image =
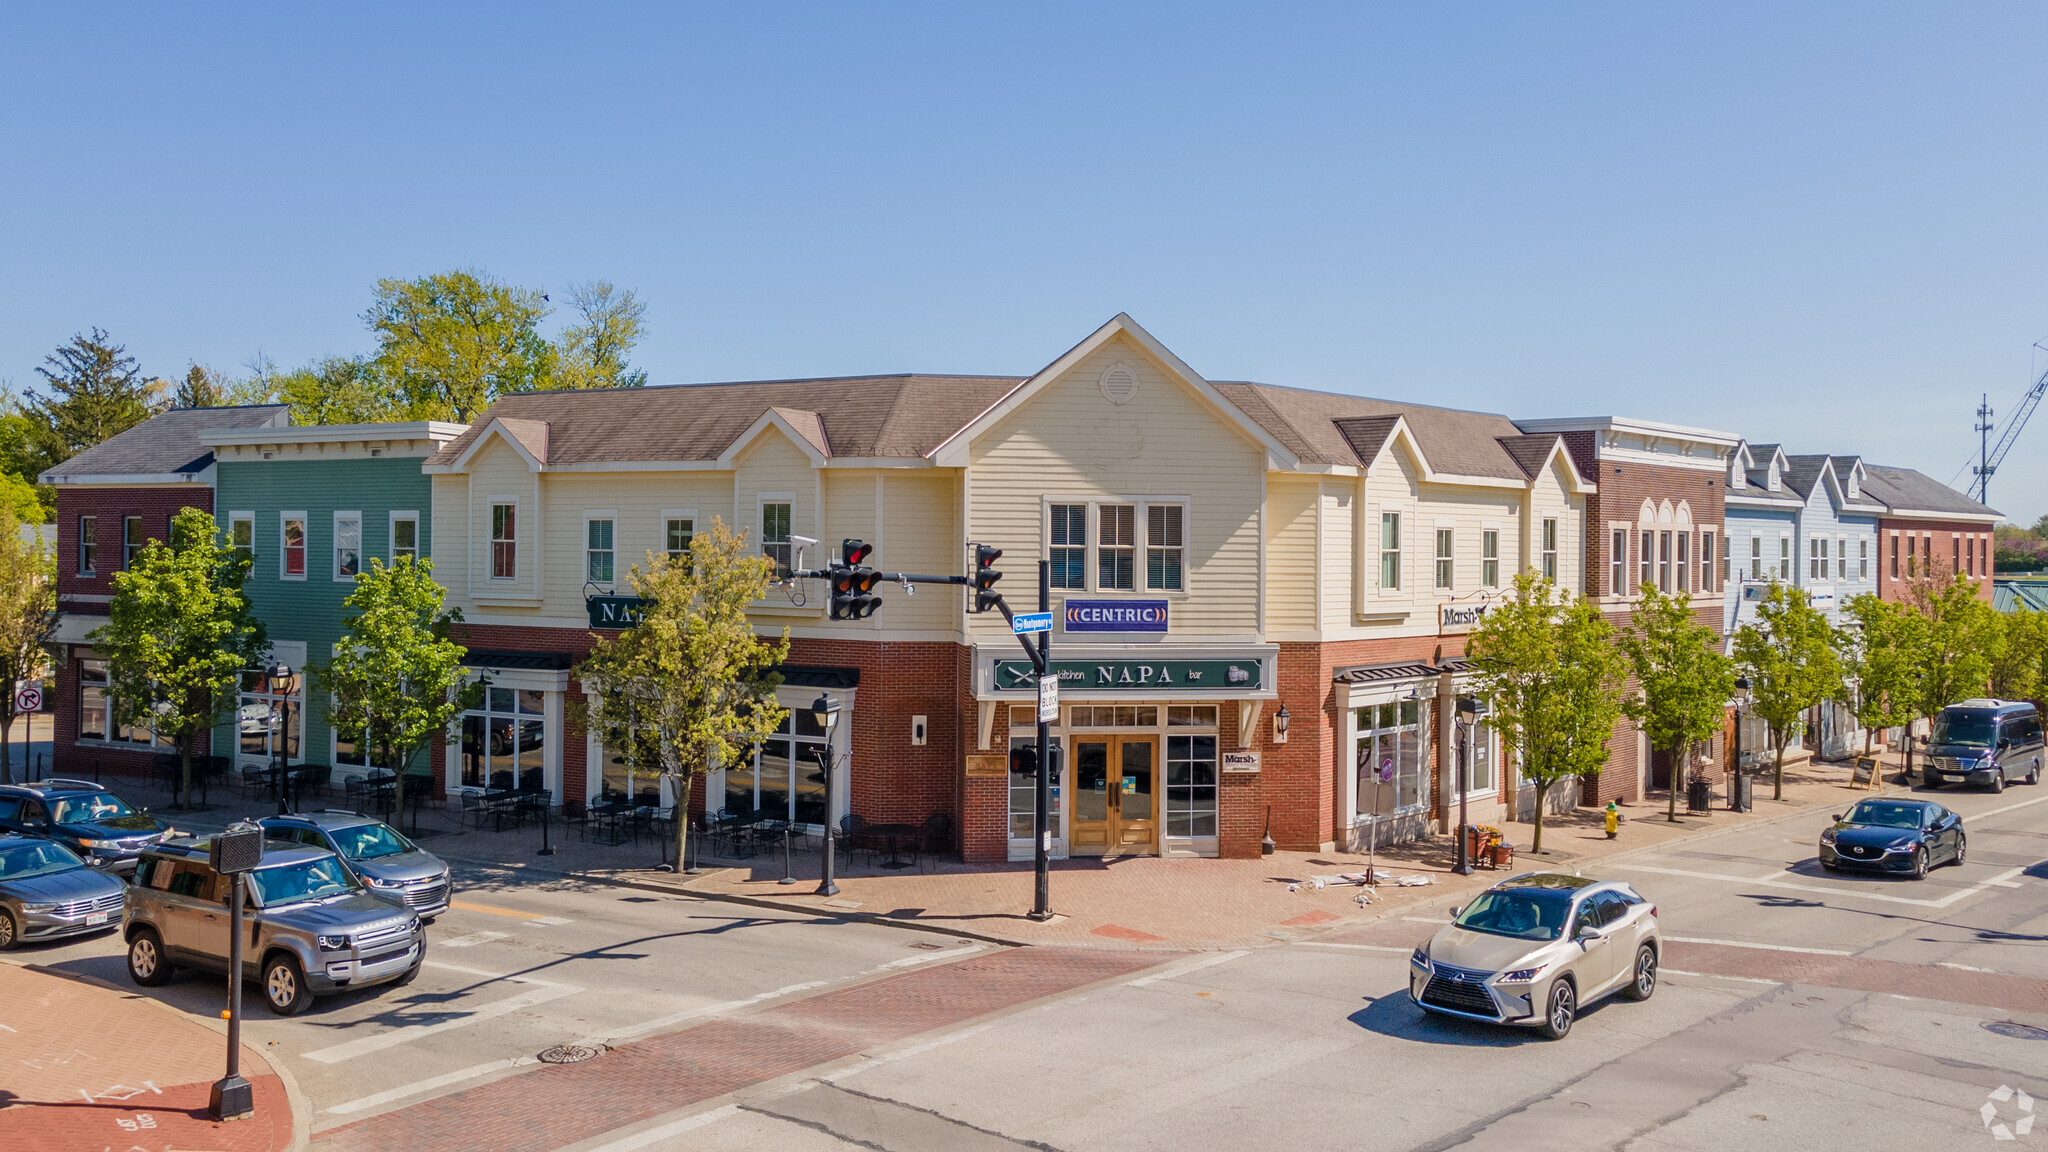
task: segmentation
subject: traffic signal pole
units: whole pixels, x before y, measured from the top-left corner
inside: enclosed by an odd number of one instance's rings
[[[1036,921],[1046,921],[1053,917],[1049,896],[1050,797],[1051,761],[1049,755],[1049,722],[1041,709],[1037,714],[1036,736],[1037,752],[1036,810],[1034,824],[1035,854],[1035,903],[1030,918]],[[1049,658],[1049,630],[1037,633],[1036,663],[1040,679],[1053,675]],[[1038,565],[1038,608],[1040,612],[1049,612],[1049,561],[1041,559]]]

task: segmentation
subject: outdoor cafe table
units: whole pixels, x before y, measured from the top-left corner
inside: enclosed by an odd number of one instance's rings
[[[628,800],[621,799],[603,801],[589,806],[587,810],[590,816],[602,821],[608,844],[616,845],[624,841],[620,831],[626,826],[627,819],[634,810],[634,805]]]
[[[909,867],[910,863],[901,859],[898,853],[897,842],[899,838],[914,835],[919,830],[915,824],[870,824],[863,830],[867,835],[883,837],[886,841],[888,858],[878,866],[885,869],[897,869]]]

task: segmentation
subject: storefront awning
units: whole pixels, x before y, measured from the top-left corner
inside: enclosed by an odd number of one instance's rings
[[[60,615],[50,638],[50,644],[90,644],[89,633],[107,624],[109,618],[104,615],[89,615],[73,613],[65,613]]]
[[[1336,668],[1333,673],[1333,681],[1339,683],[1358,684],[1432,677],[1438,674],[1440,670],[1437,666],[1425,661],[1405,661],[1349,666]]]

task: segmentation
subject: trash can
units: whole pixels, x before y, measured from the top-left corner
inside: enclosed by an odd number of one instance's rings
[[[1696,778],[1689,781],[1687,793],[1687,805],[1690,813],[1705,813],[1710,810],[1712,802],[1712,789],[1710,780],[1703,778]]]
[[[1732,812],[1747,812],[1751,810],[1754,777],[1747,771],[1739,771],[1730,778],[1730,788],[1729,807]]]

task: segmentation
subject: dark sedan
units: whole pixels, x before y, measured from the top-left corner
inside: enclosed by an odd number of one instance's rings
[[[1915,879],[1923,878],[1931,867],[1944,863],[1962,864],[1968,847],[1961,817],[1934,802],[1914,799],[1866,799],[1860,802],[1820,835],[1819,859],[1824,870],[1859,869],[1906,874]]]
[[[107,872],[87,866],[74,852],[53,841],[0,832],[0,951],[27,943],[110,929],[119,926],[127,884]]]

